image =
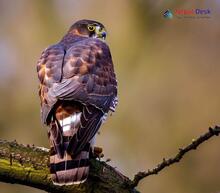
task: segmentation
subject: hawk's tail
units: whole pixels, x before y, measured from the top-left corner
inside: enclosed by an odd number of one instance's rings
[[[65,106],[62,104],[56,109],[56,113],[50,125],[51,127],[49,131],[49,136],[51,144],[50,165],[50,171],[53,183],[59,185],[67,185],[83,183],[87,178],[89,170],[89,162],[90,142],[86,143],[84,147],[82,148],[80,152],[75,155],[68,151],[68,147],[71,139],[76,133],[79,128],[81,116],[81,109],[76,106]]]
[[[63,158],[60,158],[57,153],[56,154],[52,147],[51,149],[50,160],[50,171],[52,180],[54,184],[59,185],[64,185],[79,184],[84,182],[87,178],[89,170],[89,153],[90,145],[89,143],[85,146],[84,150],[79,153],[75,158],[70,156],[65,150]]]

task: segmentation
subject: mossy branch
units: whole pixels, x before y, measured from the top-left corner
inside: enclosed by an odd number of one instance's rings
[[[8,142],[4,140],[0,140],[0,181],[10,183],[14,183],[21,184],[33,187],[50,192],[57,193],[55,192],[64,193],[127,193],[134,192],[133,188],[126,186],[130,181],[129,179],[104,162],[96,160],[91,160],[91,167],[89,177],[87,182],[79,185],[65,186],[54,186],[50,178],[48,166],[49,162],[49,151],[48,149],[31,146],[27,146],[17,143],[16,141],[12,142]]]
[[[124,193],[139,192],[133,188],[135,188],[141,180],[151,175],[157,174],[167,167],[180,161],[189,151],[194,150],[200,145],[214,136],[218,136],[220,133],[220,127],[216,126],[215,128],[209,128],[208,132],[207,132],[191,142],[190,144],[183,148],[179,148],[178,154],[168,159],[164,158],[162,162],[152,169],[147,171],[137,173],[132,181],[105,162],[99,161],[94,159],[90,161],[90,172],[88,180],[84,183],[79,185],[65,186],[54,186],[50,178],[48,166],[49,164],[49,151],[48,149],[31,146],[27,146],[17,143],[16,141],[12,142],[8,142],[4,140],[0,140],[0,181],[4,182],[21,184],[33,187],[54,193]]]

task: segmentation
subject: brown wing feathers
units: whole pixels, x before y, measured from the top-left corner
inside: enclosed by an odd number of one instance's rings
[[[50,47],[44,50],[37,64],[37,67],[38,77],[40,81],[39,92],[39,94],[41,102],[41,115],[42,121],[43,123],[47,123],[47,121],[48,115],[51,109],[56,102],[56,99],[49,97],[48,94],[53,84],[54,84],[61,81],[62,75],[62,67],[65,54],[65,51],[62,46],[61,46],[57,44],[57,45],[50,46]]]

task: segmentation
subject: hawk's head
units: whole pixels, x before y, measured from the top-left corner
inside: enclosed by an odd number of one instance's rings
[[[99,38],[103,40],[105,40],[107,34],[105,29],[104,25],[99,22],[91,20],[79,20],[71,26],[68,32],[69,33],[71,33],[75,35],[83,36],[88,37]]]

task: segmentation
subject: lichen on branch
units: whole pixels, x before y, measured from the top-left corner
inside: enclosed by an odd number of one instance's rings
[[[204,134],[195,139],[188,145],[182,148],[180,148],[176,155],[170,158],[166,159],[165,158],[155,167],[146,171],[139,172],[135,175],[133,180],[131,180],[106,163],[95,159],[90,160],[90,171],[88,179],[85,183],[79,185],[63,186],[54,186],[50,178],[49,169],[49,150],[45,148],[41,148],[33,146],[18,144],[16,141],[10,142],[4,140],[0,140],[0,181],[8,183],[14,183],[21,184],[37,188],[52,193],[122,193],[133,193],[138,192],[135,188],[141,180],[151,175],[159,174],[164,169],[175,163],[177,163],[189,152],[196,149],[200,145],[214,136],[218,136],[220,133],[220,127],[216,126],[215,128],[211,128]]]
[[[8,142],[4,140],[0,140],[0,181],[10,183],[14,183],[21,184],[33,187],[50,192],[69,193],[102,193],[119,193],[117,192],[128,193],[134,190],[130,188],[125,186],[125,184],[129,183],[129,179],[104,162],[96,160],[95,159],[91,160],[91,167],[89,177],[87,182],[79,185],[65,186],[54,186],[50,178],[49,171],[49,150],[44,148],[40,148],[33,146],[27,146],[17,143],[16,141],[12,142]]]

